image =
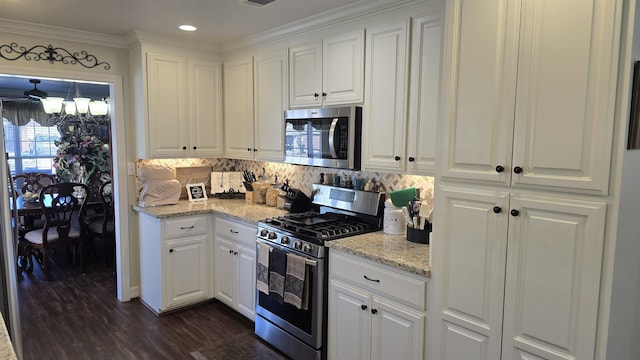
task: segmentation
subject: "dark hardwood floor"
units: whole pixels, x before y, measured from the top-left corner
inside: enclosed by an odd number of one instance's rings
[[[247,319],[216,300],[200,305],[157,317],[137,299],[123,303],[119,302],[115,293],[115,274],[96,257],[88,264],[87,274],[81,274],[79,265],[70,264],[64,253],[54,255],[52,268],[53,280],[46,283],[41,269],[37,264],[32,274],[18,274],[18,286],[24,359],[189,359],[193,360],[192,352],[210,349],[212,344],[253,335],[253,322]],[[255,358],[286,359],[272,348],[255,338],[256,346],[265,355],[251,356]],[[238,354],[238,359],[248,359],[242,355]]]

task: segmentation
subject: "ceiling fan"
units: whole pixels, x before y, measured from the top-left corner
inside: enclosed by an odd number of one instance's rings
[[[29,90],[24,91],[24,95],[29,98],[32,99],[40,99],[48,97],[48,93],[37,88],[37,83],[38,85],[41,81],[37,79],[30,79],[29,82],[33,84],[34,84],[34,88]]]

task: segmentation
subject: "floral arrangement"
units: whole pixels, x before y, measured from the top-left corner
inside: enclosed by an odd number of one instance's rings
[[[72,124],[63,124],[58,127],[60,134],[60,140],[55,142],[58,148],[56,157],[52,163],[57,175],[61,181],[78,182],[86,184],[91,177],[95,172],[108,171],[110,167],[110,161],[109,146],[96,136],[88,132],[83,126],[79,126]]]

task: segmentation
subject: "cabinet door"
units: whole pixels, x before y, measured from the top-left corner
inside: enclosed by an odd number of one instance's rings
[[[512,216],[509,222],[509,239],[504,314],[504,329],[502,359],[591,359],[596,358],[595,348],[606,207],[605,203],[569,201],[556,198],[536,198],[514,193],[511,199],[511,209],[520,211],[518,216]]]
[[[166,260],[164,268],[165,300],[168,309],[169,308],[193,302],[206,299],[209,293],[208,284],[209,284],[207,256],[207,235],[191,236],[193,237],[171,239],[164,242],[164,257]]]
[[[366,170],[404,171],[405,137],[407,109],[406,103],[409,39],[408,32],[409,24],[407,20],[401,23],[367,29],[366,55],[366,79],[365,94],[366,104],[363,116],[363,163]]]
[[[253,320],[255,315],[256,281],[256,251],[254,247],[237,244],[236,247],[237,251],[234,255],[236,265],[235,269],[236,273],[236,310],[247,317]]]
[[[439,99],[440,65],[442,24],[442,14],[437,14],[418,18],[413,21],[413,33],[411,67],[411,83],[409,105],[409,124],[407,134],[407,171],[412,174],[433,175],[435,171],[436,145],[437,138],[436,134]]]
[[[224,151],[223,142],[222,90],[222,67],[220,63],[197,59],[189,59],[190,100],[190,140],[188,149],[192,156],[203,157],[211,157],[223,155]]]
[[[235,270],[235,257],[234,255],[235,247],[234,243],[216,236],[215,243],[215,268],[216,284],[215,297],[222,302],[234,308],[234,298],[235,300],[234,290],[236,281]]]
[[[597,194],[607,195],[616,89],[619,40],[619,1],[588,0],[584,1],[549,1],[535,0],[523,2],[518,67],[513,156],[513,165],[523,168],[521,173],[512,175],[513,184],[552,186],[564,189],[577,189]],[[567,28],[568,20],[573,24]]]
[[[174,56],[165,54],[147,53],[147,91],[148,113],[148,131],[147,138],[149,142],[150,157],[166,157],[183,156],[187,154],[188,136],[188,105],[187,100],[188,88],[186,84],[187,79],[185,58],[181,56]]]
[[[441,143],[442,155],[437,164],[442,178],[453,178],[482,180],[507,185],[510,181],[510,167],[512,155],[513,121],[517,56],[519,1],[500,0],[471,1],[467,0],[452,0],[445,3],[445,32],[443,46],[442,99],[442,120]],[[502,166],[505,170],[497,172],[496,166]]]
[[[317,41],[310,43],[303,44],[289,48],[289,63],[290,67],[289,82],[289,90],[290,98],[289,103],[291,107],[318,106],[322,104],[322,41]]]
[[[252,159],[254,156],[254,143],[253,122],[254,118],[253,105],[253,57],[245,57],[243,58],[230,60],[224,62],[224,114],[225,152],[226,156],[233,158],[246,159]]]
[[[369,359],[370,355],[371,322],[370,303],[369,294],[358,290],[339,281],[334,280],[330,280],[328,300],[328,311],[329,315],[328,320],[328,359],[343,360],[348,360]]]
[[[509,200],[509,192],[488,191],[476,189],[439,186],[439,190],[435,206],[434,222],[438,224],[439,242],[432,244],[432,272],[439,275],[433,277],[435,289],[431,298],[432,324],[430,335],[433,345],[429,358],[440,359],[500,359],[507,236]]]
[[[364,30],[354,32],[323,39],[322,59],[323,75],[322,86],[324,105],[363,103],[364,50]]]
[[[282,162],[284,154],[284,112],[288,107],[288,70],[287,49],[271,53],[255,55],[254,60],[254,83],[255,93],[254,97],[255,111],[255,137],[256,159]]]
[[[425,314],[410,309],[406,307],[389,301],[385,299],[374,296],[371,303],[371,359],[377,359],[381,360],[390,359],[405,359],[420,360],[424,359],[424,339],[426,320]]]

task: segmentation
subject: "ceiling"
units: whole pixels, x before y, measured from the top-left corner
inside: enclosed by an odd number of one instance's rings
[[[0,17],[30,23],[40,24],[123,37],[135,30],[203,42],[214,45],[219,45],[308,17],[343,6],[361,3],[394,2],[390,0],[278,0],[263,6],[252,5],[245,0],[57,0],[0,0]],[[179,30],[178,25],[189,24],[199,28],[194,32],[186,32]]]
[[[124,37],[134,31],[159,34],[173,39],[200,42],[214,46],[221,46],[242,38],[268,30],[280,27],[286,24],[326,12],[330,12],[342,7],[390,3],[398,0],[276,0],[264,6],[253,5],[244,0],[43,0],[0,0],[0,23],[5,19],[33,24],[38,24],[120,37]],[[24,98],[23,91],[34,88],[27,78],[15,77],[8,77],[0,75],[0,99]],[[70,83],[39,78],[43,81],[38,85],[38,89],[48,92],[50,96],[67,96]],[[84,96],[99,98],[109,96],[109,89],[107,85],[79,84],[80,93]],[[179,31],[178,26],[183,24],[195,25],[199,29],[194,32]],[[70,94],[75,95],[75,87]]]

